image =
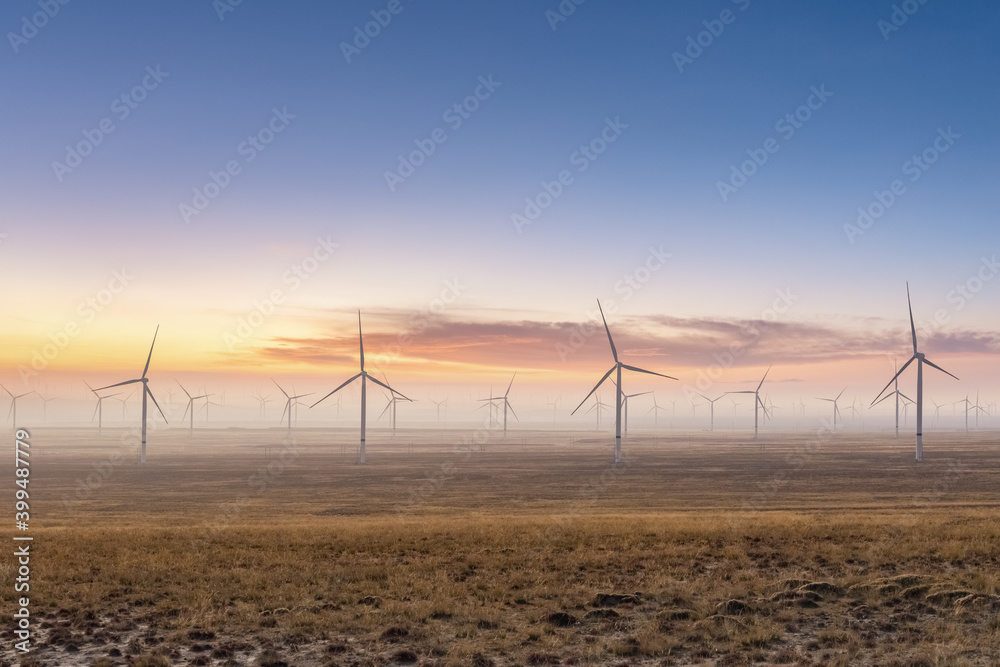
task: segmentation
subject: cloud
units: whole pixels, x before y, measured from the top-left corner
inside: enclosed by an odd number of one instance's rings
[[[911,351],[909,332],[893,321],[874,318],[841,318],[836,326],[806,321],[771,322],[720,318],[682,318],[665,316],[613,317],[609,324],[621,357],[658,372],[710,366],[730,350],[740,350],[735,366],[759,366],[779,362],[786,365],[824,363],[878,357],[895,353],[904,358]],[[383,310],[365,314],[365,355],[372,367],[403,366],[473,371],[521,369],[547,372],[603,369],[611,365],[611,355],[601,320],[580,322],[519,319],[486,322],[450,316],[423,315],[397,310]],[[263,342],[252,352],[262,362],[317,364],[357,368],[358,340],[349,315],[324,313],[322,322],[344,321],[344,328],[323,336],[273,338]],[[931,333],[922,345],[928,355],[1000,354],[1000,335],[992,332],[959,331]]]

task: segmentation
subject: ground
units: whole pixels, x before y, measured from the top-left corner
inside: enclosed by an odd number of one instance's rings
[[[161,429],[150,434],[148,463],[138,466],[132,440],[123,430],[49,429],[31,431],[31,653],[15,652],[12,620],[6,623],[0,659],[6,665],[614,665],[1000,665],[1000,524],[997,519],[1000,440],[995,433],[930,432],[925,441],[925,462],[914,463],[912,441],[871,433],[768,434],[758,441],[736,433],[634,432],[626,442],[624,462],[614,466],[609,434],[526,431],[475,436],[459,429],[371,433],[366,466],[356,466],[352,430],[284,430]],[[13,582],[18,563],[11,555],[0,561],[4,581]],[[3,590],[5,608],[13,611],[16,596],[10,584]]]

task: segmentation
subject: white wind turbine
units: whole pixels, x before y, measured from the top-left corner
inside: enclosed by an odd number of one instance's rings
[[[893,384],[901,373],[915,360],[917,361],[917,387],[916,410],[916,462],[922,462],[922,421],[923,387],[922,383],[923,373],[923,365],[926,364],[956,379],[957,377],[926,359],[925,355],[918,351],[915,328],[912,312],[912,307],[907,282],[907,296],[912,338],[913,355],[895,375],[881,392],[876,396],[876,400]]]
[[[970,406],[972,405],[967,395],[964,399],[955,402],[954,405],[963,404],[966,406],[964,411],[965,417],[965,430],[968,434],[969,430],[968,417],[969,410],[972,408]]]
[[[755,396],[754,407],[754,439],[758,439],[758,431],[759,421],[758,408],[763,408],[765,417],[768,416],[767,409],[759,395],[760,390],[770,370],[771,366],[769,366],[762,379],[755,390],[748,390],[732,392],[725,392],[728,394],[752,394]],[[734,400],[734,417],[737,405]]]
[[[193,435],[194,404],[194,401],[205,398],[209,395],[196,396],[192,396],[180,382],[175,380],[187,397],[188,400],[182,419],[187,416],[190,411],[189,437]]]
[[[370,381],[407,400],[408,398],[369,374],[365,369],[363,339],[361,324],[361,315],[359,310],[358,316],[359,330],[360,372],[350,378],[310,407],[314,407],[357,379],[361,377],[361,412],[360,435],[360,447],[358,459],[358,464],[366,464],[365,438],[366,434],[366,382]]]
[[[724,394],[715,399],[710,399],[706,396],[698,392],[695,392],[700,396],[706,400],[710,405],[710,431],[714,431],[714,403],[722,399],[726,395]]]
[[[907,401],[912,402],[912,399],[901,393],[898,389],[898,371],[896,361],[894,358],[894,374],[896,374],[896,378],[893,382],[894,386],[894,390],[886,395],[881,399],[872,404],[872,406],[876,405],[891,396],[895,396],[895,438],[898,439],[899,435],[899,420],[900,396]]]
[[[396,413],[397,403],[402,400],[409,402],[413,402],[412,400],[401,396],[393,392],[389,396],[387,405],[378,418],[379,421],[391,408],[391,415],[392,431],[394,435],[396,431]],[[387,387],[389,381],[383,372],[383,378]]]
[[[658,406],[656,401],[655,392],[653,395],[653,407],[645,414],[654,413],[654,426],[658,425],[658,415],[660,410],[666,410],[665,407]]]
[[[596,411],[596,422],[595,431],[599,431],[600,429],[601,414],[604,409],[610,409],[608,405],[604,403],[599,396],[595,396],[595,404],[588,410],[586,414]]]
[[[676,378],[625,364],[620,361],[601,306],[598,299],[598,304],[615,363],[613,367],[607,371],[602,378],[571,414],[575,414],[584,404],[612,374],[616,372],[616,379],[615,383],[617,388],[616,394],[616,433],[614,457],[615,464],[621,462],[622,408],[622,369],[649,374],[675,380]]]
[[[627,434],[628,430],[628,403],[629,399],[640,396],[645,395],[652,393],[647,391],[648,392],[644,392],[628,395],[622,395],[623,403],[624,433]]]
[[[817,400],[820,400],[833,403],[833,430],[836,431],[837,425],[837,418],[840,414],[838,402],[843,393],[845,392],[847,387],[845,387],[836,398],[821,398],[817,397]]]
[[[434,403],[436,407],[436,419],[437,423],[441,424],[441,410],[442,406],[447,407],[448,397],[447,397],[441,401],[437,401],[430,399],[432,403]]]
[[[94,394],[97,399],[94,416],[92,416],[92,422],[95,416],[98,420],[98,434],[102,434],[103,408],[103,400],[117,396],[119,394],[115,394],[104,396],[101,395],[95,390],[85,381],[84,381],[89,390]]]
[[[270,395],[265,396],[260,392],[258,391],[251,395],[254,399],[258,401],[259,407],[259,415],[263,421],[266,419],[266,404],[271,401]]]
[[[502,402],[503,407],[503,430],[505,435],[507,431],[507,411],[510,410],[515,419],[519,421],[509,401],[509,393],[513,382],[516,377],[516,371],[509,384],[507,389],[503,395],[496,397],[492,396],[487,399],[480,399],[480,402],[489,401],[490,405],[495,405],[498,411]]]
[[[286,404],[280,419],[279,422],[283,421],[286,413],[288,414],[288,434],[291,435],[292,421],[292,416],[294,408],[297,403],[297,399],[311,395],[311,393],[299,395],[290,395],[271,377],[273,383],[275,384],[286,398]]]
[[[148,386],[148,379],[146,376],[150,365],[151,357],[158,331],[158,326],[157,326],[148,356],[142,374],[139,378],[126,381],[100,388],[99,391],[129,384],[142,383],[141,435],[140,464],[145,464],[146,460],[147,404],[147,396],[151,399],[163,418],[165,423],[168,423],[166,418],[150,390]]]

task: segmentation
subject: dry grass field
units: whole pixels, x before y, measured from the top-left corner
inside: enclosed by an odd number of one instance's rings
[[[366,467],[353,464],[355,431],[298,430],[289,444],[280,430],[157,431],[150,436],[149,462],[140,468],[121,432],[62,429],[32,431],[32,651],[26,658],[13,650],[12,622],[6,622],[0,660],[4,665],[343,665],[496,665],[1000,665],[1000,440],[995,433],[930,433],[925,438],[925,463],[912,462],[912,439],[870,434],[765,434],[757,445],[742,434],[635,432],[627,442],[625,462],[613,467],[609,434],[521,431],[468,447],[468,431],[372,433]],[[4,582],[15,577],[15,558],[0,559]],[[14,608],[13,586],[3,588],[4,606]]]

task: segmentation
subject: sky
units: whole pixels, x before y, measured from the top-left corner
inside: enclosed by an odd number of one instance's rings
[[[214,387],[266,385],[269,378],[330,389],[357,368],[357,312],[362,311],[370,361],[413,394],[486,391],[518,372],[521,392],[584,394],[613,361],[595,309],[600,298],[623,359],[679,378],[673,385],[634,379],[636,389],[724,391],[754,383],[769,365],[778,396],[827,395],[848,384],[871,399],[892,375],[892,357],[908,358],[907,281],[922,351],[963,380],[929,375],[927,388],[953,400],[977,389],[995,393],[1000,334],[997,204],[999,6],[985,0],[958,3],[866,1],[562,2],[247,2],[95,3],[16,0],[1,8],[2,50],[0,275],[4,281],[0,374],[5,385],[85,397],[82,380],[110,383],[140,370],[159,325],[151,374],[162,385],[179,378]]]

